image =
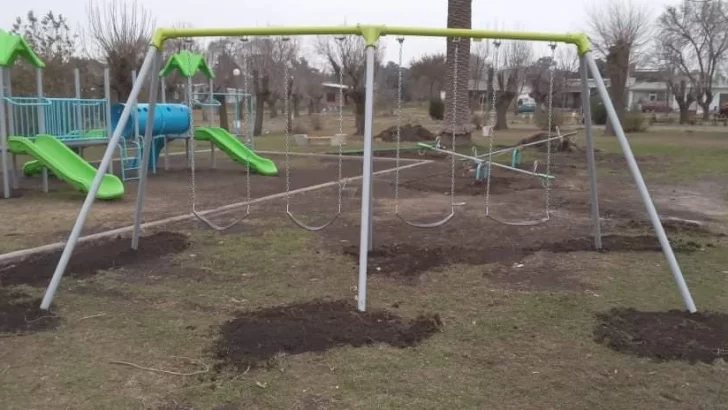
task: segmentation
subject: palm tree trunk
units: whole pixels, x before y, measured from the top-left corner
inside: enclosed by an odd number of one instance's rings
[[[460,40],[447,38],[447,65],[445,111],[442,134],[450,136],[454,134],[458,138],[470,139],[470,113],[468,88],[470,48],[470,38]],[[447,28],[471,28],[472,20],[472,0],[448,0]],[[455,53],[457,47],[457,67],[455,67]],[[455,92],[458,97],[453,101]],[[455,72],[457,72],[457,78],[455,78]]]

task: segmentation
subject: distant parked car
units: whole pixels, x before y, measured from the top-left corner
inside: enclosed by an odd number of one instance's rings
[[[535,112],[536,104],[535,100],[529,96],[522,96],[518,98],[517,103],[516,112],[520,114],[521,113],[531,113]]]

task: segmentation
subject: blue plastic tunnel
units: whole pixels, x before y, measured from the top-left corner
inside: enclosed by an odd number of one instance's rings
[[[189,129],[191,124],[191,116],[189,107],[183,104],[162,104],[158,103],[155,109],[155,113],[152,130],[153,136],[166,135],[177,135],[186,133]],[[138,104],[136,116],[138,123],[139,132],[143,135],[146,129],[147,115],[150,104]],[[125,105],[124,103],[118,103],[111,107],[111,123],[112,129],[115,129],[118,123]],[[134,133],[134,112],[124,128],[122,132],[122,137],[126,138],[131,137]]]

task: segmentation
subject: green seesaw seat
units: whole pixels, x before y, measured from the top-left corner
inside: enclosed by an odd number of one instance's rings
[[[9,149],[14,154],[24,154],[29,155],[51,171],[60,179],[87,193],[98,170],[82,158],[55,137],[48,135],[38,135],[33,140],[23,137],[14,136],[9,138]],[[124,186],[122,181],[116,176],[112,174],[105,174],[96,197],[105,200],[120,198],[124,195]]]
[[[251,169],[262,175],[269,176],[274,176],[278,175],[278,170],[274,162],[271,160],[260,156],[240,142],[237,137],[231,134],[223,128],[217,127],[200,127],[195,129],[195,139],[199,141],[211,141],[235,161],[244,164],[249,164]]]

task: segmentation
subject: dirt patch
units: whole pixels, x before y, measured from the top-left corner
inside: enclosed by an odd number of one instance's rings
[[[191,406],[188,405],[175,402],[170,402],[172,403],[167,403],[160,406],[156,407],[156,410],[195,410],[195,408]]]
[[[539,254],[542,256],[534,261],[531,257],[522,263],[515,263],[508,266],[504,265],[497,266],[489,272],[485,272],[484,276],[490,280],[510,289],[523,290],[551,291],[562,290],[582,290],[586,289],[586,285],[581,282],[568,271],[549,260],[549,254]]]
[[[215,368],[219,370],[228,367],[242,372],[252,367],[259,367],[267,364],[279,354],[298,354],[308,352],[322,352],[335,347],[346,346],[360,347],[377,343],[385,343],[398,348],[411,347],[428,338],[441,329],[442,325],[438,315],[422,315],[413,320],[407,320],[388,312],[375,310],[362,313],[356,310],[355,306],[347,301],[327,301],[317,300],[312,302],[274,307],[248,312],[240,312],[235,319],[230,320],[221,326],[220,334],[213,347],[213,353],[219,361]]]
[[[505,172],[494,173],[491,179],[490,194],[496,195],[534,189],[545,190],[539,179]],[[400,182],[402,187],[416,191],[449,194],[451,187],[451,171],[447,170],[420,176],[415,178],[411,178]],[[486,191],[487,185],[486,181],[479,181],[475,179],[474,169],[462,168],[457,173],[455,180],[455,191],[456,195],[484,196]]]
[[[414,142],[433,141],[436,139],[436,135],[420,124],[405,124],[400,127],[400,140],[403,141]],[[391,142],[396,141],[397,131],[397,125],[387,128],[375,137],[376,138],[386,142]]]
[[[181,233],[161,232],[142,238],[139,249],[135,251],[130,248],[129,239],[118,237],[112,240],[94,242],[80,245],[71,258],[67,271],[67,276],[80,278],[91,276],[102,270],[135,265],[155,260],[168,254],[181,252],[189,246],[189,239]],[[34,257],[21,262],[0,266],[0,282],[4,285],[15,285],[24,284],[34,286],[43,286],[47,284],[60,258],[62,250]]]
[[[676,234],[681,234],[703,236],[711,236],[722,237],[726,235],[721,233],[716,233],[699,223],[687,220],[673,219],[662,220],[663,227],[667,233]],[[645,230],[652,231],[653,229],[651,222],[643,220],[638,220],[630,219],[622,224],[623,227],[638,230]]]
[[[26,334],[40,331],[56,329],[60,325],[61,321],[60,317],[48,311],[44,311],[39,308],[41,301],[39,298],[33,298],[22,292],[5,289],[0,289],[0,333]]]
[[[672,310],[667,312],[643,312],[632,309],[614,309],[597,315],[598,324],[594,331],[595,340],[617,351],[660,360],[684,360],[692,363],[701,362],[710,363],[719,358],[728,359],[728,314],[708,312],[691,314],[685,311]]]
[[[308,394],[292,407],[292,410],[328,410],[333,408],[332,400],[326,397],[318,395],[312,394]]]
[[[369,253],[368,271],[369,275],[380,275],[408,280],[415,279],[422,273],[455,264],[478,265],[497,263],[508,265],[521,261],[527,256],[541,252],[564,253],[584,251],[594,251],[594,242],[592,237],[583,237],[550,243],[546,242],[526,247],[487,246],[479,247],[455,246],[418,246],[407,243],[396,243],[392,245],[375,246]],[[661,248],[657,237],[648,235],[633,236],[615,235],[602,236],[603,252],[637,251],[650,252],[660,252]],[[525,280],[533,282],[542,273],[540,269],[529,268],[518,272],[505,269],[495,271],[496,277],[515,274],[514,278],[508,278],[508,282]],[[678,241],[673,244],[673,251],[687,253],[699,250],[706,246],[692,241]],[[358,262],[359,256],[359,245],[349,245],[343,248],[343,253]],[[553,271],[553,277],[563,282],[564,272]],[[536,285],[547,285],[555,280],[544,276],[545,283]]]
[[[622,235],[602,235],[603,252],[637,251],[658,252],[662,251],[658,238],[653,235],[638,235],[634,236]],[[585,251],[594,251],[594,241],[593,237],[581,237],[553,243],[543,243],[534,247],[530,247],[525,251],[545,251],[557,253],[563,253]],[[712,247],[712,244],[702,245],[693,241],[687,241],[677,240],[672,243],[673,249],[676,252],[690,253],[704,248],[705,246]]]
[[[520,260],[525,254],[516,248],[469,248],[456,246],[446,247],[419,247],[404,243],[375,247],[369,252],[368,271],[369,275],[381,275],[385,276],[411,278],[416,276],[423,272],[454,264],[481,265],[491,263],[510,263]],[[350,245],[344,248],[343,253],[358,261],[359,255],[359,246]]]

